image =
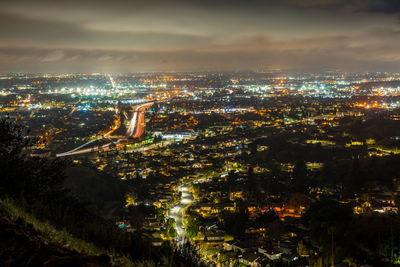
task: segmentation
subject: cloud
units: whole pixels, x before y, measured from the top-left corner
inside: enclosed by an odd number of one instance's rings
[[[325,7],[338,6],[346,4],[349,1],[347,0],[287,0],[288,3],[296,6],[305,7]]]
[[[361,4],[361,1],[357,1],[359,2],[359,9],[362,11],[373,13],[397,14],[400,13],[400,1],[396,0],[365,0],[365,4]]]
[[[300,7],[329,9],[334,8],[337,10],[341,10],[354,12],[377,13],[386,14],[391,15],[400,13],[400,0],[287,0],[288,3]]]
[[[110,61],[114,59],[113,56],[109,55],[104,55],[100,57],[97,59],[100,61]]]
[[[74,55],[69,57],[65,59],[67,62],[74,62],[78,60],[81,56],[80,54],[76,54]]]
[[[202,36],[194,34],[177,34],[165,32],[148,32],[144,31],[138,32],[126,32],[119,30],[113,31],[89,29],[82,25],[65,22],[54,21],[50,22],[10,15],[0,13],[0,34],[2,37],[2,44],[8,44],[17,46],[27,42],[31,45],[38,45],[49,47],[68,47],[91,48],[95,49],[104,48],[134,48],[138,49],[145,48],[172,48],[197,44],[202,44],[211,42],[211,38],[207,36]]]
[[[400,31],[396,29],[384,28],[377,28],[372,30],[355,35],[335,35],[320,37],[293,38],[284,40],[276,40],[263,35],[256,35],[230,43],[221,45],[200,45],[196,47],[184,48],[173,50],[156,50],[150,49],[144,50],[130,49],[118,50],[108,49],[46,48],[28,47],[22,48],[0,47],[0,71],[7,71],[12,70],[42,72],[124,72],[159,71],[238,71],[274,68],[281,68],[298,71],[314,71],[340,69],[347,71],[394,71],[400,68],[400,53],[397,46],[400,41]]]
[[[53,62],[62,61],[60,60],[64,59],[64,52],[61,50],[55,50],[50,52],[40,59],[41,62]]]
[[[0,69],[20,71],[64,71],[69,72],[116,71],[209,70],[244,70],[272,66],[298,70],[327,68],[360,69],[398,68],[400,57],[397,47],[400,42],[397,22],[394,15],[398,12],[397,1],[387,0],[253,0],[246,1],[234,0],[195,0],[191,1],[175,0],[130,1],[126,0],[105,1],[83,0],[56,1],[52,0],[0,0]]]

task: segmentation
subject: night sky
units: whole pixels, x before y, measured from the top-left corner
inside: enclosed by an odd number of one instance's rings
[[[60,1],[56,0],[0,0],[0,71],[37,72],[137,72],[160,71],[265,71],[277,69],[302,72],[335,70],[355,72],[364,71],[381,71],[400,72],[400,0],[247,0],[191,0],[182,1],[174,0],[111,0],[107,1],[81,0]]]

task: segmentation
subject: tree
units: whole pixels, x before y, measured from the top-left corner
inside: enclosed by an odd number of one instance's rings
[[[156,211],[156,216],[159,223],[163,223],[165,220],[164,210],[162,208],[158,208]]]
[[[347,264],[350,267],[357,267],[358,265],[357,261],[353,258],[352,257],[348,257],[344,259],[343,262]]]
[[[168,233],[171,238],[175,238],[177,236],[177,232],[175,228],[170,228],[168,232]]]
[[[191,218],[189,218],[186,224],[186,233],[187,237],[192,238],[196,237],[198,234],[199,230],[199,226],[200,226],[198,221]]]
[[[309,254],[309,250],[308,250],[306,245],[304,244],[303,240],[300,240],[298,243],[297,247],[297,251],[300,256],[308,256]]]
[[[333,200],[324,200],[313,203],[303,217],[303,219],[310,228],[313,242],[319,246],[325,261],[330,262],[327,264],[332,264],[337,259],[336,252],[341,249],[339,237],[343,237],[343,233],[347,231],[350,224],[353,218],[353,211],[349,205],[342,204]]]
[[[276,211],[271,210],[267,212],[260,215],[256,220],[264,223],[272,223],[274,221],[279,219],[279,216],[274,212]]]
[[[285,233],[285,229],[283,224],[282,221],[281,222],[279,218],[268,225],[267,230],[267,238],[271,239],[273,241],[280,241],[281,235]]]
[[[192,184],[192,188],[194,196],[197,198],[199,198],[201,190],[200,192],[200,184]]]
[[[293,180],[294,190],[297,192],[304,192],[306,189],[309,181],[308,180],[308,176],[307,167],[304,160],[298,160],[295,165],[294,169],[293,170]]]
[[[248,214],[242,209],[237,212],[224,212],[222,215],[223,218],[225,231],[229,234],[234,235],[238,235],[243,233],[245,229],[243,226],[248,220]]]
[[[299,193],[294,193],[292,194],[291,194],[288,202],[288,206],[295,209],[297,212],[301,211],[301,208],[304,207],[304,208],[308,207],[310,202],[307,196],[307,195]]]
[[[303,217],[303,220],[310,226],[312,233],[318,238],[332,230],[329,229],[337,229],[335,232],[340,229],[347,227],[349,223],[352,219],[353,212],[350,206],[337,202],[333,200],[322,200],[312,204],[308,210]]]
[[[133,206],[135,204],[136,198],[132,193],[128,193],[125,195],[126,207],[130,206]]]
[[[362,174],[360,164],[359,158],[355,158],[352,162],[349,170],[346,176],[346,181],[345,181],[347,188],[348,191],[352,192],[356,191],[357,192],[363,184]]]
[[[63,161],[58,159],[52,160],[34,157],[29,156],[29,149],[37,143],[37,139],[25,137],[28,132],[26,128],[16,124],[7,117],[0,120],[0,193],[20,200],[23,199],[28,200],[40,198],[56,192],[62,192],[65,178],[65,172],[64,174],[65,165]]]
[[[0,124],[0,204],[4,204],[4,199],[25,213],[39,223],[46,222],[58,230],[62,229],[65,236],[71,236],[75,239],[83,241],[78,243],[88,243],[83,247],[84,252],[104,251],[115,256],[116,261],[129,259],[136,260],[142,260],[153,259],[157,262],[161,256],[152,248],[150,243],[134,234],[121,231],[114,223],[94,214],[85,205],[63,188],[65,176],[64,171],[68,162],[58,159],[36,158],[29,155],[30,148],[35,144],[35,140],[24,136],[27,132],[24,127],[17,125],[8,118],[1,118]],[[20,217],[23,221],[27,216]],[[56,240],[58,242],[67,242],[65,241]]]
[[[171,218],[168,218],[167,220],[166,227],[169,228],[175,228],[176,226],[176,224],[175,219]]]
[[[337,178],[338,176],[336,172],[336,169],[332,162],[333,161],[326,161],[323,166],[321,174],[322,181],[323,185],[330,185],[335,184],[338,182]]]

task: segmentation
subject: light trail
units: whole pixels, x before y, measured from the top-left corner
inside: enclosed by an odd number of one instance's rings
[[[133,138],[137,138],[141,136],[143,134],[144,130],[144,114],[141,112],[143,111],[149,107],[153,105],[153,102],[149,103],[148,103],[137,106],[135,110],[129,125],[129,127],[127,133],[127,137],[132,136]],[[138,119],[139,116],[139,121]]]
[[[112,133],[119,128],[119,125],[117,125],[113,127],[113,129],[108,132],[101,137],[94,139],[83,144],[69,151],[59,154],[55,155],[58,157],[58,155],[60,155],[69,154],[82,148],[88,145],[89,144],[101,139],[108,136]]]
[[[134,111],[127,133],[127,137],[139,138],[143,134],[144,130],[144,110],[153,105],[153,102],[150,102],[137,106]],[[119,144],[122,140],[121,138],[115,142],[111,142],[101,146],[87,148],[81,149],[89,144],[106,137],[116,130],[120,126],[115,126],[114,128],[105,134],[101,137],[90,141],[82,145],[81,145],[74,149],[66,152],[57,154],[56,157],[62,157],[67,156],[87,153],[91,152],[95,152],[104,149],[109,149],[110,145],[115,144]]]
[[[116,88],[116,84],[112,76],[109,74],[108,76],[111,84],[114,90]]]
[[[118,144],[121,140],[120,139],[115,142],[111,142],[101,146],[93,147],[85,149],[78,150],[66,152],[64,153],[57,154],[56,157],[60,157],[72,155],[81,154],[85,153],[94,152],[98,151],[102,149],[109,148],[110,145],[114,144]]]
[[[145,113],[141,112],[139,114],[139,120],[136,127],[135,134],[131,136],[134,138],[138,138],[143,134],[144,130],[144,114]]]
[[[129,127],[127,132],[127,136],[132,136],[135,128],[136,127],[137,119],[137,113],[135,110],[134,113],[130,122]]]
[[[67,153],[72,152],[78,150],[83,147],[100,139],[98,138],[90,141],[89,141],[82,145],[75,148],[74,149],[67,152],[64,153]]]
[[[115,125],[117,126],[114,126],[112,130],[111,130],[102,136],[104,137],[108,136],[112,133],[119,128],[120,125]]]
[[[77,110],[74,106],[69,114],[70,117],[76,110],[77,112]]]

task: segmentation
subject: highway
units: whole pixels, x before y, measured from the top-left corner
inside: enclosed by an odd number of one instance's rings
[[[151,102],[137,105],[133,111],[132,117],[129,123],[128,129],[126,133],[126,137],[139,138],[144,132],[144,111],[155,103]],[[93,142],[104,138],[110,135],[114,131],[119,127],[114,127],[112,130],[105,134],[101,137],[90,141],[71,150],[67,152],[61,153],[56,155],[56,157],[61,157],[79,154],[94,152],[104,150],[108,150],[112,144],[118,145],[122,140],[122,138],[114,142],[110,142],[104,145],[87,148],[83,148]],[[332,117],[331,115],[321,115],[319,116],[311,117],[290,122],[287,122],[286,125],[294,124],[296,123],[314,120],[319,119],[328,119]],[[271,125],[267,127],[275,127],[275,125]]]
[[[153,105],[153,101],[149,103],[142,104],[137,106],[133,112],[126,135],[127,137],[138,138],[144,133],[144,111],[149,107]],[[116,126],[110,131],[105,134],[101,137],[90,141],[71,150],[66,152],[57,154],[56,157],[61,157],[74,155],[87,153],[99,151],[104,150],[109,150],[111,145],[113,144],[117,146],[123,140],[121,139],[114,142],[110,142],[101,146],[97,146],[88,148],[83,148],[89,144],[107,137],[119,127]]]
[[[147,103],[137,106],[133,112],[133,115],[131,120],[126,134],[128,138],[129,137],[137,138],[139,137],[143,134],[144,130],[144,115],[143,111],[149,107],[153,105],[152,101],[151,103]]]
[[[122,140],[118,140],[115,142],[111,142],[101,146],[98,146],[84,149],[74,150],[76,149],[67,152],[61,153],[56,155],[56,157],[60,157],[74,155],[87,153],[94,152],[102,150],[108,150],[111,145],[113,144],[117,144]]]
[[[131,136],[134,138],[139,138],[144,132],[144,126],[145,128],[144,121],[145,117],[144,116],[144,110],[148,108],[154,104],[152,103],[148,103],[143,105],[142,105],[136,110],[139,110],[135,113],[138,114],[138,119],[135,130],[134,134]]]

